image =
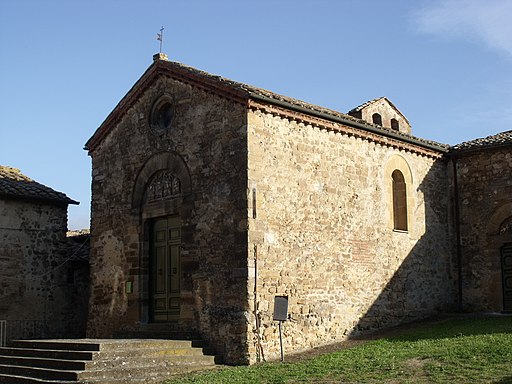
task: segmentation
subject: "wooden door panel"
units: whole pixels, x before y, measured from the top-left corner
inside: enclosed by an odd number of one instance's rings
[[[502,272],[503,304],[503,311],[512,311],[512,244],[505,244],[501,249]]]
[[[179,318],[180,310],[180,273],[181,225],[179,217],[174,216],[160,219],[153,222],[150,248],[150,255],[151,273],[150,277],[151,291],[151,316],[152,321],[166,321]]]
[[[171,272],[170,281],[170,292],[175,293],[179,292],[180,288],[179,274],[180,252],[180,245],[170,245],[170,268]]]

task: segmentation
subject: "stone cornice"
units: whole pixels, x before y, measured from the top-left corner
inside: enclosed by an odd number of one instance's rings
[[[106,136],[112,127],[119,123],[122,118],[148,88],[162,76],[187,84],[203,91],[212,93],[248,107],[260,109],[300,121],[304,121],[314,125],[370,140],[377,143],[435,158],[440,158],[449,150],[441,144],[417,138],[368,124],[363,121],[344,114],[273,93],[265,90],[210,74],[179,63],[156,59],[153,63],[127,93],[87,142],[84,149],[91,153],[101,142]]]
[[[331,131],[337,132],[365,140],[371,141],[378,144],[391,147],[424,156],[436,159],[441,158],[445,155],[445,151],[435,150],[419,145],[394,138],[385,136],[381,134],[365,130],[358,127],[353,127],[345,122],[336,121],[335,116],[331,119],[327,119],[323,117],[318,117],[310,114],[292,110],[274,105],[253,100],[249,100],[249,108],[252,110],[258,110],[288,119],[293,120]]]

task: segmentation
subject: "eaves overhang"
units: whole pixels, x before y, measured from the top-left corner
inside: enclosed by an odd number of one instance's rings
[[[450,147],[446,145],[408,135],[372,125],[348,115],[311,104],[242,83],[237,82],[218,76],[175,62],[164,60],[155,60],[121,100],[87,142],[83,148],[91,153],[107,135],[111,127],[118,123],[129,108],[135,104],[140,96],[157,79],[160,74],[219,95],[241,104],[248,105],[251,100],[272,105],[285,109],[343,125],[377,135],[436,152],[442,155],[448,153]]]
[[[420,139],[407,135],[393,132],[395,131],[380,128],[373,125],[367,124],[362,120],[357,120],[350,116],[343,116],[343,114],[332,114],[325,112],[308,108],[281,100],[277,100],[251,91],[250,98],[265,103],[272,104],[294,111],[337,123],[354,128],[360,129],[367,132],[400,141],[444,154],[448,153],[449,149],[449,146],[434,142]]]

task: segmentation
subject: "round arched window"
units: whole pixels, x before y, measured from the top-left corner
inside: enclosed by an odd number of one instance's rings
[[[150,116],[150,125],[153,131],[157,133],[162,133],[170,129],[173,121],[173,105],[172,100],[170,96],[164,95],[157,100],[154,104]]]

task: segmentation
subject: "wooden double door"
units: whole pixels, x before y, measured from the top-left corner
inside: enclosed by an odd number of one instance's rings
[[[151,229],[150,256],[150,320],[153,322],[165,322],[179,319],[180,313],[180,274],[180,269],[181,259],[180,255],[181,243],[181,222],[179,216],[171,216],[157,219],[152,222]]]
[[[503,299],[503,311],[512,312],[512,244],[505,244],[501,249],[501,257],[502,277]]]

